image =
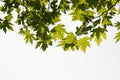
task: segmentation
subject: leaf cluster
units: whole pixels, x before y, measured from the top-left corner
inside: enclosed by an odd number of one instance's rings
[[[120,6],[120,0],[1,0],[0,9],[0,14],[5,15],[3,14],[7,14],[3,17],[4,18],[0,17],[0,29],[4,31],[6,34],[7,30],[14,30],[12,20],[14,17],[13,11],[17,13],[16,24],[21,25],[19,32],[19,34],[23,35],[26,42],[27,43],[31,43],[31,45],[34,41],[36,44],[36,48],[40,47],[44,52],[48,47],[48,46],[53,44],[54,41],[58,41],[58,46],[61,46],[65,51],[68,50],[72,49],[73,50],[78,50],[80,49],[85,52],[87,47],[90,47],[90,41],[93,40],[94,40],[99,46],[103,39],[107,39],[106,38],[107,27],[116,27],[118,31],[115,37],[117,43],[120,39],[120,23],[119,21],[114,24],[111,20],[116,15],[120,15],[120,8],[116,7],[119,6]],[[76,30],[76,32],[68,32],[65,27],[63,23],[60,23],[61,20],[60,17],[63,13],[65,14],[68,12],[70,12],[69,16],[72,16],[72,21],[79,21],[83,23],[79,26],[75,26]],[[54,26],[51,29],[50,25]]]

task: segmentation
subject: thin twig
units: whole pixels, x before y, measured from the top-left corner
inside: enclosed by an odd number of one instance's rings
[[[117,0],[114,5],[113,5],[106,10],[107,11],[102,12],[99,16],[93,18],[97,18],[101,16],[107,12],[116,5],[119,0]]]
[[[89,22],[93,22],[92,23],[94,22],[92,20],[97,18],[108,12],[108,11],[116,5],[119,0],[118,0],[114,3],[116,4],[114,4],[105,11],[100,14],[100,15],[95,17],[91,19],[88,19],[90,20],[86,23],[88,26]]]

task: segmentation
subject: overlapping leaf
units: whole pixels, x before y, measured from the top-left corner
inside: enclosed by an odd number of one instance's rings
[[[62,24],[58,24],[58,25],[54,27],[51,31],[51,34],[52,38],[56,40],[57,39],[63,39],[64,37],[65,32],[66,34],[66,30],[64,29],[64,25]]]
[[[86,52],[86,48],[89,47],[90,47],[90,38],[88,37],[82,37],[84,38],[79,38],[81,39],[77,40],[76,46],[79,48],[77,49],[80,49],[85,52]]]
[[[94,39],[97,44],[98,44],[99,46],[103,39],[106,39],[106,34],[103,28],[97,27],[99,28],[97,28],[93,30],[93,34],[91,35],[91,39]]]
[[[52,45],[52,41],[60,40],[59,41],[58,46],[62,46],[64,50],[68,50],[73,49],[71,50],[80,49],[85,52],[87,47],[90,47],[90,40],[95,40],[95,41],[98,45],[103,41],[101,40],[106,39],[106,35],[107,27],[114,26],[116,27],[118,31],[115,37],[117,43],[120,39],[120,22],[116,22],[115,26],[114,23],[111,21],[114,16],[116,15],[120,15],[120,10],[118,7],[120,3],[120,0],[73,0],[1,0],[2,4],[0,6],[0,15],[5,15],[1,17],[0,18],[0,29],[4,31],[6,34],[7,30],[13,30],[13,26],[11,20],[14,19],[15,16],[14,16],[13,12],[17,13],[16,24],[21,25],[19,33],[20,34],[24,36],[26,43],[31,42],[29,43],[33,43],[34,40],[36,43],[36,48],[40,47],[42,50],[46,50],[46,48],[50,45]],[[75,25],[76,31],[77,32],[69,32],[65,29],[64,24],[59,24],[57,23],[61,20],[60,17],[63,13],[68,13],[66,12],[70,12],[70,15],[68,16],[72,16],[72,21],[80,21],[83,23],[78,26],[77,28]],[[54,27],[53,29],[49,28],[49,25],[53,25]],[[90,36],[90,39],[89,37],[85,37],[78,39],[78,38],[82,36]]]

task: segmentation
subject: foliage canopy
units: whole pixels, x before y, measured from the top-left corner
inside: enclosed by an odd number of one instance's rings
[[[15,22],[16,24],[21,25],[20,29],[19,30],[19,34],[23,35],[25,39],[26,43],[31,43],[31,45],[34,41],[36,44],[36,48],[40,47],[44,52],[48,46],[53,44],[56,41],[58,41],[58,46],[61,46],[64,50],[68,50],[72,49],[73,50],[77,49],[78,50],[80,49],[85,52],[87,47],[90,47],[90,41],[93,40],[99,45],[103,39],[107,39],[106,38],[107,27],[116,27],[118,31],[115,37],[117,43],[120,39],[120,21],[114,23],[110,20],[116,15],[120,15],[120,0],[1,0],[0,3],[0,15],[2,14],[6,14],[5,16],[0,17],[0,29],[2,29],[6,34],[7,30],[14,30],[13,25],[14,24],[10,21],[14,18],[14,14],[12,14],[12,12],[16,12],[17,14],[17,18]],[[70,12],[69,16],[72,16],[72,20],[74,21],[78,21],[82,22],[82,25],[78,26],[73,26],[76,28],[76,32],[68,32],[65,27],[63,23],[60,23],[61,20],[60,17],[63,13],[67,14],[65,13]],[[52,30],[50,26],[51,25],[53,26]]]

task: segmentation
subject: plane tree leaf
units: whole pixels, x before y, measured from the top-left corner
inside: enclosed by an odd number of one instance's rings
[[[93,29],[92,33],[93,32],[91,35],[91,39],[94,39],[97,44],[97,46],[98,44],[99,46],[103,39],[106,39],[106,34],[104,28],[103,28],[97,27],[99,28]]]
[[[66,34],[66,30],[64,29],[64,25],[62,24],[58,24],[58,25],[54,27],[51,31],[51,35],[54,40],[59,39],[63,39],[64,37],[65,32]]]
[[[116,32],[115,40],[116,38],[116,42],[120,41],[120,32],[119,32],[117,34]]]
[[[58,46],[62,46],[65,51],[70,49],[71,48],[73,50],[75,50],[76,37],[75,36],[72,32],[68,32],[70,33],[67,33],[67,35],[64,39],[60,41],[60,45],[59,43]]]
[[[81,38],[76,41],[76,45],[78,49],[80,49],[85,52],[86,52],[87,47],[90,47],[90,38],[88,37],[85,37]]]
[[[120,22],[117,22],[116,24],[117,30],[120,30]]]
[[[116,25],[118,31],[115,36],[114,38],[116,39],[116,43],[120,41],[120,22],[117,22]]]

